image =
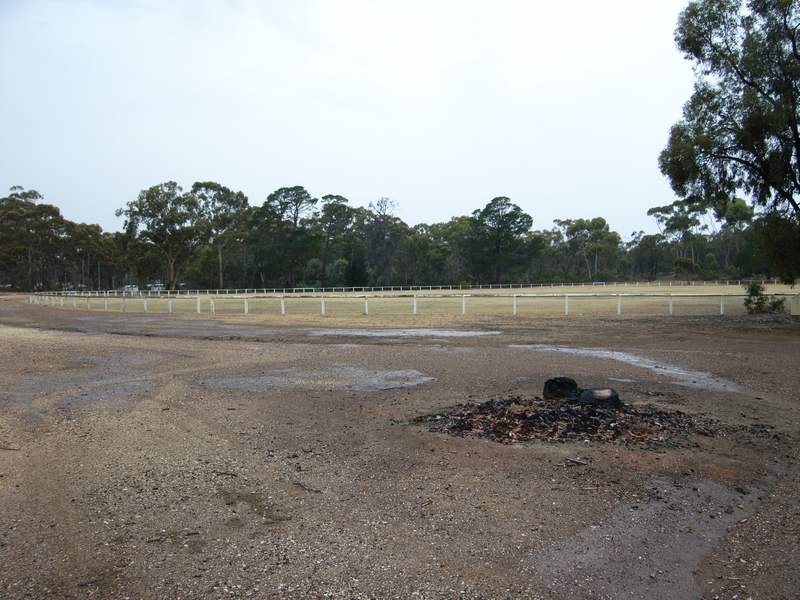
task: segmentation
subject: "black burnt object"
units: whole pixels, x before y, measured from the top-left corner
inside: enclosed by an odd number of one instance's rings
[[[546,381],[544,385],[543,397],[546,399],[565,399],[575,392],[580,391],[576,381],[568,377],[561,376],[557,376]]]
[[[543,398],[548,399],[561,399],[568,403],[596,406],[606,408],[618,408],[622,406],[618,393],[610,388],[597,388],[583,389],[578,387],[577,382],[568,377],[559,376],[547,380],[544,385]]]

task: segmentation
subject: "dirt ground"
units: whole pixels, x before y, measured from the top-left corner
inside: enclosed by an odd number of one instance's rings
[[[452,330],[388,331],[287,327],[152,315],[87,313],[28,305],[27,297],[0,296],[0,598],[568,598],[797,598],[800,593],[800,475],[797,442],[800,437],[800,324],[789,317],[537,318],[456,322]],[[721,424],[715,436],[674,430],[664,444],[538,441],[504,444],[481,437],[452,436],[411,420],[467,402],[541,395],[544,380],[555,375],[569,375],[583,387],[613,386],[625,403],[676,410]]]

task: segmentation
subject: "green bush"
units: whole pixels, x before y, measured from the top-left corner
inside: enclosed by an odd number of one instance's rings
[[[751,282],[743,286],[748,294],[744,301],[744,306],[749,314],[780,313],[784,312],[786,299],[784,298],[779,299],[774,296],[767,296],[765,286],[759,282]]]

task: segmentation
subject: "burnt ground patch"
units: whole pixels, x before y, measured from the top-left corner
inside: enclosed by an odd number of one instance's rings
[[[480,404],[470,403],[461,404],[443,412],[421,415],[411,420],[415,424],[428,424],[431,431],[461,436],[482,436],[506,444],[535,440],[568,441],[594,441],[624,444],[635,443],[666,444],[688,434],[711,436],[730,431],[730,427],[712,419],[696,417],[681,411],[662,410],[649,405],[624,405],[616,409],[569,403],[563,400],[549,400],[536,397],[527,399],[519,396],[507,399],[491,399]]]

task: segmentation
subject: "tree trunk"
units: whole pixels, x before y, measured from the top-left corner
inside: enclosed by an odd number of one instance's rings
[[[222,246],[221,243],[218,247],[218,254],[219,276],[219,289],[223,289],[223,276],[222,253]]]

